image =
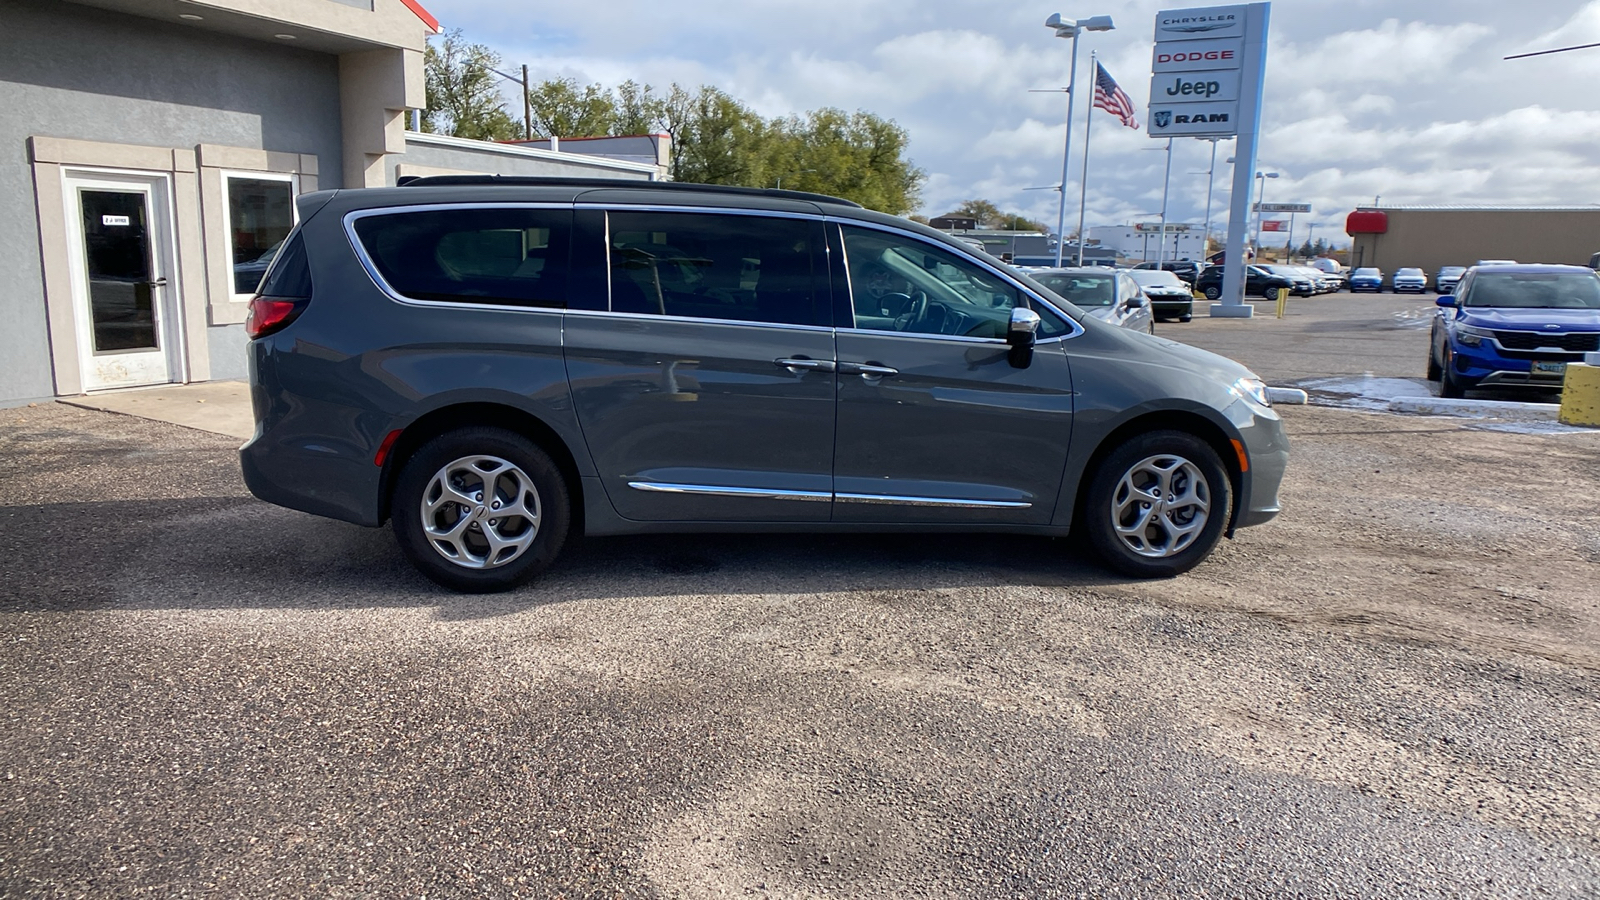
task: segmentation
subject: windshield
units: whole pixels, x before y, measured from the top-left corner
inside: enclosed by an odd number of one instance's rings
[[[1380,274],[1379,270],[1372,268],[1357,268],[1354,273],[1355,276],[1379,276]]]
[[[1143,287],[1185,287],[1182,281],[1174,272],[1165,271],[1135,270],[1129,274]]]
[[[1088,273],[1048,273],[1035,275],[1034,279],[1070,302],[1083,308],[1106,307],[1113,305],[1115,297],[1114,276]]]
[[[1421,270],[1416,268],[1403,268],[1398,270],[1396,274],[1400,276],[1422,276],[1423,274]]]
[[[1464,267],[1458,267],[1451,266],[1447,267],[1443,267],[1438,274],[1445,276],[1459,276],[1465,272]]]
[[[1304,277],[1302,272],[1295,267],[1284,265],[1271,265],[1265,267],[1270,273],[1293,277]]]
[[[1463,301],[1463,306],[1474,307],[1588,309],[1600,310],[1600,277],[1587,273],[1481,273],[1472,281],[1469,294]]]

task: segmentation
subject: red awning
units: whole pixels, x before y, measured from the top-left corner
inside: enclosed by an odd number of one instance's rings
[[[1346,234],[1353,236],[1360,234],[1385,234],[1388,229],[1388,220],[1386,212],[1375,210],[1358,210],[1348,214],[1346,226]]]

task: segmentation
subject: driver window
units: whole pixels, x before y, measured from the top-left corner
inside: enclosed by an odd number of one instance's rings
[[[922,334],[935,334],[1004,339],[1012,308],[1018,304],[1018,292],[1002,279],[936,246],[901,235],[847,226],[842,228],[848,264],[855,328]]]

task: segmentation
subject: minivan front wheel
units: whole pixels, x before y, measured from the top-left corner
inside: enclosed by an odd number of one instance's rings
[[[419,571],[438,584],[459,591],[477,594],[507,590],[525,583],[550,565],[565,542],[570,522],[570,501],[563,476],[549,455],[525,437],[503,429],[480,427],[449,432],[426,443],[407,461],[397,481],[391,505],[397,542]]]
[[[1092,544],[1110,568],[1134,577],[1173,577],[1194,568],[1213,551],[1232,515],[1233,485],[1217,453],[1207,443],[1188,433],[1168,430],[1137,435],[1110,453],[1095,471],[1086,500],[1083,521]]]

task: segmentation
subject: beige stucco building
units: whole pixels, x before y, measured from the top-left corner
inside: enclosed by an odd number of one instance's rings
[[[0,295],[0,407],[95,390],[245,377],[245,337],[242,325],[253,288],[296,219],[295,196],[320,189],[391,185],[406,175],[476,173],[657,178],[656,165],[407,132],[408,113],[425,105],[422,51],[439,24],[417,0],[0,0],[0,91],[7,99],[0,120],[0,269],[7,273]]]
[[[1388,275],[1399,267],[1419,267],[1431,277],[1443,266],[1469,266],[1481,259],[1506,259],[1529,263],[1587,264],[1592,254],[1600,251],[1600,206],[1557,208],[1362,207],[1352,214],[1351,222],[1373,218],[1362,214],[1381,213],[1386,221],[1386,233],[1355,233],[1350,265],[1377,267]]]

